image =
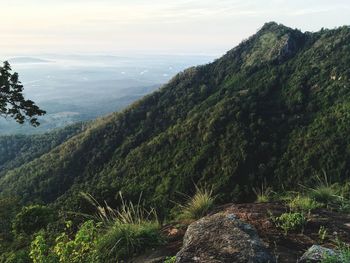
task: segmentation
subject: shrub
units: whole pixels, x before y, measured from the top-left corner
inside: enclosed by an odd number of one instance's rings
[[[50,251],[50,249],[49,245],[47,245],[46,241],[43,235],[43,233],[39,233],[34,239],[31,243],[30,247],[30,251],[29,255],[33,262],[34,263],[57,263],[59,262],[57,257]]]
[[[29,257],[28,252],[25,248],[24,250],[15,251],[6,253],[2,253],[0,257],[0,262],[3,263],[26,263],[31,262]]]
[[[165,261],[163,262],[166,263],[175,263],[176,259],[176,256],[171,256],[173,257],[166,257]]]
[[[198,219],[206,215],[212,207],[213,207],[215,198],[213,195],[212,190],[210,190],[206,188],[200,188],[196,186],[196,191],[195,195],[191,198],[189,198],[186,204],[182,206],[181,205],[182,212],[181,217],[187,219]]]
[[[55,220],[55,214],[54,210],[45,206],[37,205],[30,205],[32,206],[23,207],[20,213],[17,214],[13,222],[12,226],[14,234],[18,235],[22,234],[31,235],[46,227],[47,225]]]
[[[291,199],[288,203],[288,205],[292,211],[310,212],[313,210],[322,206],[321,204],[314,200],[309,197],[306,197],[298,195],[297,196]]]
[[[283,230],[285,235],[286,235],[291,231],[296,231],[303,230],[304,227],[307,221],[303,213],[295,212],[291,212],[287,213],[284,213],[278,217],[276,217],[274,221],[275,221],[276,226],[282,229]]]
[[[67,233],[63,233],[56,238],[56,244],[53,249],[55,254],[59,259],[59,263],[81,263],[85,262],[90,263],[99,262],[97,256],[96,245],[98,233],[99,224],[95,224],[92,220],[88,220],[79,229],[74,238],[75,239],[71,239]],[[68,228],[70,225],[68,223]]]
[[[53,247],[48,246],[42,233],[38,234],[32,242],[30,248],[30,257],[34,263],[95,263],[100,262],[97,255],[96,246],[97,235],[98,226],[91,220],[84,222],[79,229],[73,238],[72,238],[65,232],[59,235],[56,239]],[[67,224],[69,229],[70,224]]]

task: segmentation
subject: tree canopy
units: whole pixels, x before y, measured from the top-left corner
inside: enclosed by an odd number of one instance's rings
[[[46,112],[38,107],[33,101],[25,99],[23,93],[23,86],[19,80],[18,74],[16,72],[12,73],[11,66],[6,60],[0,68],[0,116],[8,117],[8,116],[14,119],[19,123],[23,124],[27,120],[31,125],[36,126],[40,124],[36,116],[43,116]]]

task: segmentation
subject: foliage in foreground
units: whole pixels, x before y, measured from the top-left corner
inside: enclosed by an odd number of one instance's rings
[[[175,263],[176,259],[176,256],[171,256],[173,257],[167,257],[164,262],[165,263]]]
[[[85,262],[88,263],[99,262],[98,256],[96,248],[98,233],[98,229],[99,225],[90,220],[84,223],[79,229],[74,238],[70,238],[67,232],[60,234],[55,240],[55,244],[51,248],[46,242],[44,235],[40,233],[34,239],[31,244],[30,256],[34,263],[54,263],[58,262],[63,263],[81,263]],[[70,222],[66,225],[70,228]]]
[[[160,228],[158,223],[152,222],[143,222],[139,224],[122,224],[116,223],[114,226],[110,227],[104,235],[102,235],[98,241],[97,248],[98,253],[102,262],[115,262],[116,259],[123,260],[127,259],[136,254],[138,254],[148,249],[153,248],[164,243],[164,239],[162,237],[160,233]]]
[[[338,241],[336,252],[336,254],[334,255],[328,255],[320,262],[323,263],[346,263],[350,262],[350,246],[347,244]]]
[[[288,203],[289,208],[293,211],[300,211],[305,213],[309,213],[313,210],[321,207],[323,205],[319,203],[311,198],[307,196],[301,196],[299,193],[297,196],[291,199]]]
[[[39,232],[31,243],[29,254],[34,263],[96,263],[100,262],[103,263],[120,261],[125,260],[148,249],[153,248],[164,243],[160,230],[160,225],[157,220],[154,210],[147,211],[140,203],[135,204],[125,201],[120,194],[122,201],[122,206],[117,210],[113,209],[106,203],[103,207],[90,195],[84,194],[84,197],[94,205],[97,210],[97,215],[94,217],[98,223],[93,220],[88,220],[81,225],[75,235],[72,234],[72,222],[67,222],[66,230],[55,238],[54,242],[50,245],[48,241],[45,237],[45,232]]]
[[[289,213],[284,213],[281,215],[275,218],[274,221],[277,227],[282,229],[283,230],[285,235],[286,235],[291,231],[301,231],[303,230],[305,225],[306,225],[307,220],[304,214],[303,213],[295,212],[287,212]]]

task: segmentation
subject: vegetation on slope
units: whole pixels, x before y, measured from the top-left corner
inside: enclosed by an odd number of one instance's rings
[[[305,33],[269,22],[256,34],[211,64],[189,69],[179,74],[158,91],[140,100],[122,112],[113,114],[95,121],[87,129],[55,148],[19,167],[7,171],[0,179],[0,190],[2,197],[17,196],[19,204],[42,203],[53,205],[62,210],[71,210],[87,212],[91,209],[79,196],[79,191],[89,192],[100,201],[105,200],[113,207],[119,204],[117,195],[120,190],[126,199],[137,202],[141,192],[146,207],[155,207],[161,220],[167,218],[175,202],[181,202],[180,192],[191,196],[196,190],[195,185],[210,185],[217,202],[254,201],[254,190],[266,183],[276,191],[298,187],[302,184],[306,187],[313,185],[318,175],[326,173],[333,183],[348,181],[350,149],[348,149],[350,91],[349,87],[350,71],[350,28],[345,26],[332,30],[322,30],[316,33]]]
[[[62,129],[59,129],[46,134],[29,136],[23,135],[14,135],[0,136],[0,175],[6,171],[20,166],[26,163],[31,161],[36,158],[41,156],[75,135],[81,132],[85,129],[86,124],[77,123],[73,125],[68,126]]]
[[[40,158],[8,172],[0,181],[0,189],[3,195],[18,194],[24,202],[38,200],[47,203],[57,200],[77,205],[74,199],[78,191],[84,190],[113,204],[117,193],[120,189],[127,199],[136,200],[141,192],[150,205],[160,208],[170,208],[169,199],[176,199],[176,192],[190,193],[196,190],[193,183],[205,182],[213,186],[213,190],[221,201],[231,201],[249,199],[252,187],[265,181],[292,186],[301,183],[309,183],[315,175],[324,171],[337,181],[346,179],[348,168],[347,160],[349,152],[344,141],[347,141],[349,90],[350,31],[348,27],[305,34],[274,23],[268,23],[258,33],[211,64],[190,69],[178,75],[168,84],[156,92],[135,103],[124,111],[96,121],[90,128]],[[273,47],[270,54],[261,59],[260,53],[269,46]]]

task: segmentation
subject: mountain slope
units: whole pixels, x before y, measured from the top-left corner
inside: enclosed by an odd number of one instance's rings
[[[303,33],[275,23],[268,23],[256,34],[211,64],[189,69],[179,74],[158,91],[140,100],[122,112],[113,114],[95,121],[89,128],[46,154],[18,168],[8,171],[0,180],[1,195],[18,195],[23,202],[57,202],[69,208],[81,205],[78,196],[79,191],[88,191],[99,199],[104,199],[113,204],[118,191],[122,191],[126,199],[137,200],[141,192],[144,200],[165,213],[179,197],[178,192],[189,193],[194,190],[194,184],[210,184],[221,201],[234,201],[251,199],[251,188],[266,183],[278,187],[284,185],[291,188],[301,183],[305,184],[312,183],[316,175],[324,172],[335,181],[348,179],[350,149],[343,143],[348,141],[350,96],[349,80],[350,76],[350,28],[345,26],[334,30],[325,30],[315,33]]]
[[[64,128],[55,130],[51,132],[40,135],[34,135],[30,136],[24,135],[12,135],[0,136],[0,175],[6,171],[20,166],[48,152],[65,141],[84,130],[87,124],[78,123],[76,124],[70,125]]]

